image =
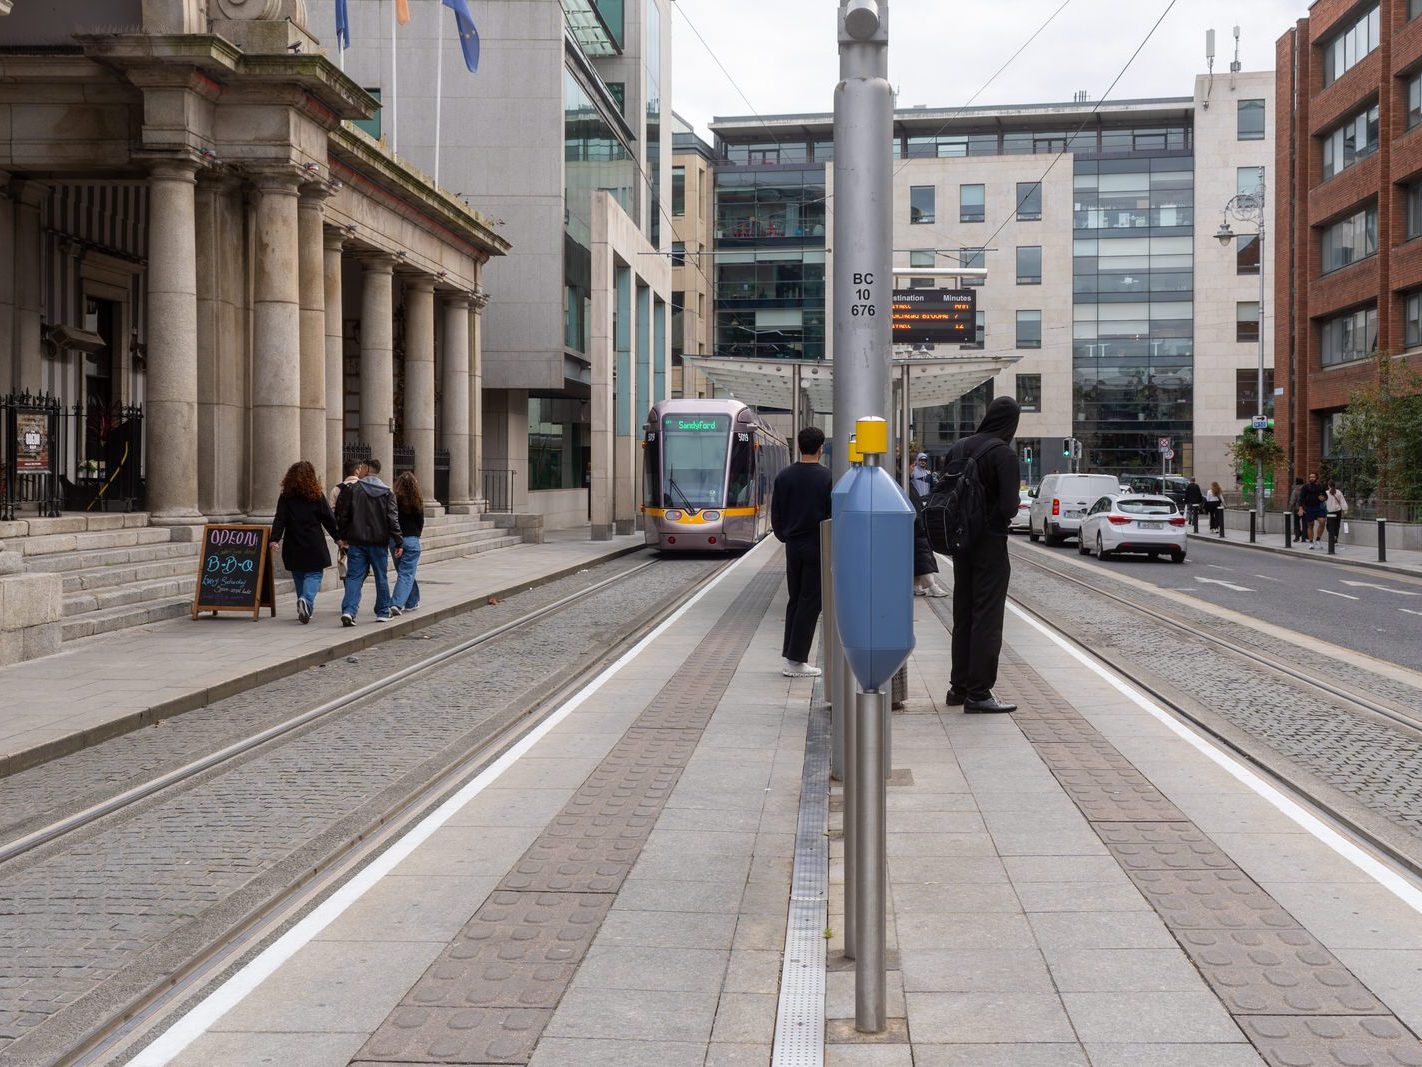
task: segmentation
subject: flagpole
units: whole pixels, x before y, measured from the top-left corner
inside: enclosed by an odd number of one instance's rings
[[[397,0],[391,0],[391,15],[390,19],[391,33],[391,113],[390,117],[391,151],[392,155],[398,155],[398,82],[396,48],[397,36]]]
[[[439,8],[443,0],[434,0],[438,21],[435,102],[434,149],[434,180],[437,187],[439,183],[441,139],[443,46],[444,35],[443,30],[445,19]]]

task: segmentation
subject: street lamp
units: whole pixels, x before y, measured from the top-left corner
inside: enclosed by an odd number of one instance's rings
[[[1255,236],[1258,242],[1260,287],[1259,297],[1256,426],[1261,446],[1261,457],[1265,432],[1264,409],[1265,401],[1264,389],[1265,373],[1264,340],[1265,279],[1264,260],[1265,218],[1265,199],[1264,170],[1260,167],[1258,187],[1253,191],[1240,193],[1230,199],[1224,206],[1220,228],[1214,235],[1223,247],[1228,247],[1236,237]],[[1262,522],[1264,512],[1264,474],[1262,460],[1256,469],[1255,509]],[[1257,234],[1236,235],[1229,223],[1230,215],[1239,220],[1256,224]]]

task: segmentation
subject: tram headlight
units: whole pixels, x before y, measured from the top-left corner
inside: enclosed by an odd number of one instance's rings
[[[670,510],[665,513],[665,520],[673,522],[680,522],[683,518],[683,513],[680,511],[674,510]]]
[[[707,511],[703,513],[703,519],[707,522],[715,522],[721,520],[721,513],[718,511]]]

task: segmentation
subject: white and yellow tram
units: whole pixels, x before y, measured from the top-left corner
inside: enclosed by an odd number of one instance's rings
[[[646,543],[666,551],[724,551],[750,548],[771,532],[770,509],[774,478],[791,460],[786,441],[774,433],[754,408],[733,400],[685,399],[664,401],[653,407],[644,428],[644,486],[642,512]]]

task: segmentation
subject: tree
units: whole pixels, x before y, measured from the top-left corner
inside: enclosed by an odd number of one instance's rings
[[[1389,353],[1379,353],[1377,379],[1371,384],[1352,393],[1340,423],[1339,444],[1346,461],[1343,468],[1333,474],[1343,474],[1356,497],[1400,501],[1422,501],[1422,374],[1403,364],[1397,363]]]
[[[1255,472],[1264,472],[1265,476],[1278,470],[1284,463],[1286,456],[1285,450],[1276,440],[1273,429],[1266,430],[1262,436],[1257,430],[1248,429],[1231,443],[1230,452],[1233,468],[1243,481],[1252,484]],[[1266,479],[1266,488],[1270,483]]]

